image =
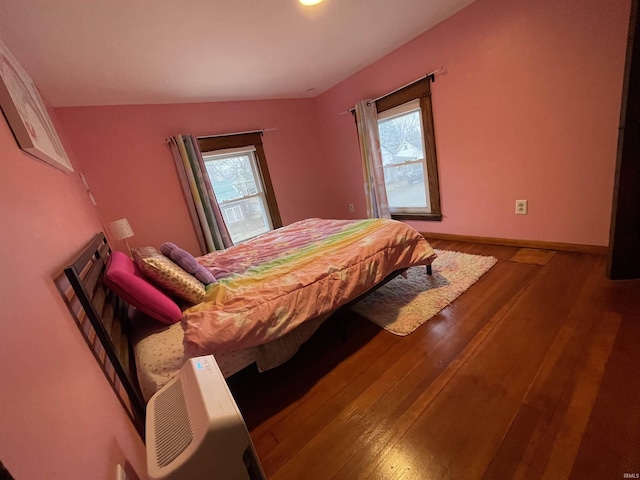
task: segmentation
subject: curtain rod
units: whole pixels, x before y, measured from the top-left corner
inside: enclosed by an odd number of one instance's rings
[[[200,138],[213,138],[225,136],[237,135],[253,133],[260,133],[261,135],[265,132],[271,131],[275,131],[278,129],[276,128],[267,128],[265,129],[260,129],[247,131],[228,133],[212,135],[203,136],[197,137]]]
[[[424,78],[431,78],[431,82],[435,82],[435,77],[447,74],[448,70],[441,66],[436,70],[421,77],[391,91],[373,99],[369,102],[375,102],[380,99],[392,94]],[[355,110],[355,106],[348,110],[340,113],[341,116],[347,113],[353,113]]]
[[[260,133],[262,136],[266,132],[275,131],[278,129],[274,127],[275,128],[269,128],[254,130],[228,133],[212,135],[202,136],[196,138],[211,138],[222,137],[226,136],[239,135],[253,133]],[[172,137],[168,137],[164,139],[167,143],[172,141]]]

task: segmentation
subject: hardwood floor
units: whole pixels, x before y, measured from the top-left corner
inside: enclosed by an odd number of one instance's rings
[[[354,314],[344,314],[348,340],[341,341],[336,318],[327,322],[293,359],[281,367],[261,374],[249,368],[228,380],[248,427],[268,479],[539,479],[621,479],[640,470],[640,281],[614,282],[605,279],[606,257],[580,253],[559,252],[546,256],[546,264],[527,263],[522,255],[510,261],[519,248],[433,240],[433,247],[494,256],[500,260],[483,278],[447,308],[406,338],[394,336]]]

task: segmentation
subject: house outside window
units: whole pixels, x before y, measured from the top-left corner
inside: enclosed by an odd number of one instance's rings
[[[242,206],[238,205],[223,209],[226,219],[226,221],[230,224],[242,221],[244,219]]]
[[[266,165],[259,133],[218,137],[198,138],[203,159],[210,182],[223,215],[224,220],[234,245],[266,232],[282,226]]]
[[[437,165],[429,80],[423,79],[377,100],[378,124],[380,143],[387,196],[392,217],[398,219],[441,220],[441,215]]]

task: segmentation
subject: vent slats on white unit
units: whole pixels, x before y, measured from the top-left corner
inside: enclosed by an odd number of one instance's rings
[[[178,380],[157,396],[155,406],[155,416],[156,458],[158,466],[163,467],[169,464],[189,446],[193,437],[193,432],[185,401],[181,382]]]

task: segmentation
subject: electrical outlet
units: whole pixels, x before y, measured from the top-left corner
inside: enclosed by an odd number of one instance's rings
[[[519,215],[526,215],[528,212],[528,201],[526,200],[516,200],[516,202],[515,213]]]
[[[354,208],[354,204],[349,204],[349,210],[350,212],[354,212],[355,211]]]

